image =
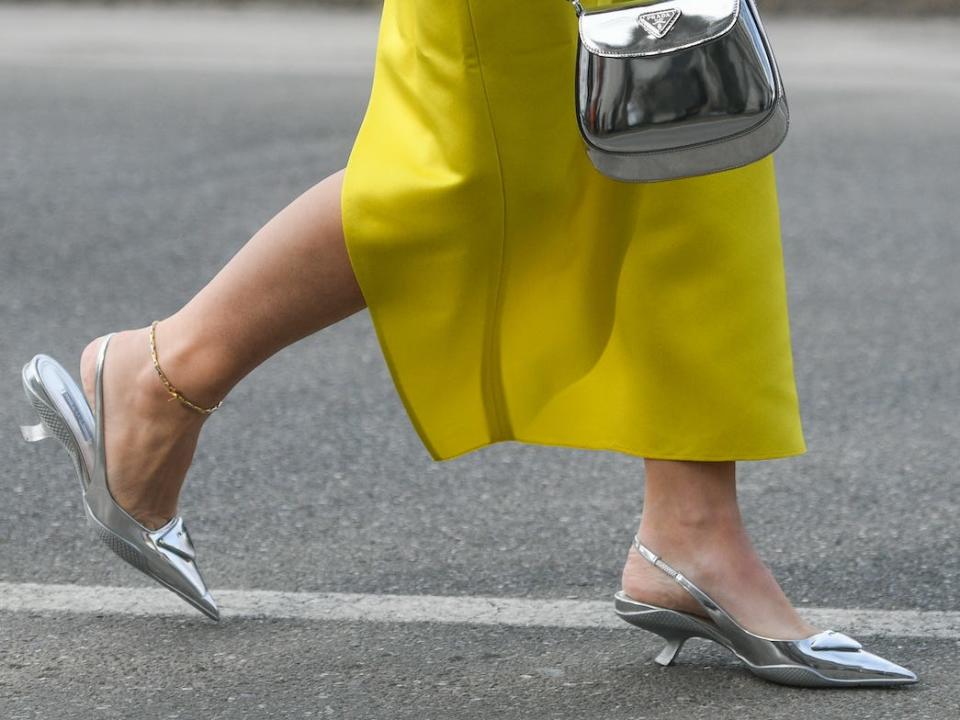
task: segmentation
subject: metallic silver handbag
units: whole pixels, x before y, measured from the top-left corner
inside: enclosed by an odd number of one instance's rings
[[[663,0],[585,11],[578,0],[570,0],[579,18],[579,37],[576,67],[576,105],[578,124],[592,162],[599,171],[613,179],[630,182],[652,182],[707,174],[739,167],[761,159],[778,148],[788,132],[789,113],[781,77],[754,0]]]

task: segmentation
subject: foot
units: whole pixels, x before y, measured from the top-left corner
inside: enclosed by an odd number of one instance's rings
[[[640,530],[640,542],[662,557],[665,562],[689,578],[715,601],[743,627],[751,632],[768,638],[794,640],[808,637],[819,631],[800,617],[744,533],[724,538],[679,539]],[[690,613],[705,617],[704,608],[671,577],[645,559],[631,544],[622,578],[622,591],[637,601]]]
[[[106,355],[103,374],[105,447],[109,489],[116,502],[135,519],[149,529],[160,528],[176,515],[179,492],[193,457],[201,428],[207,416],[186,407],[169,395],[154,368],[150,352],[149,327],[115,333],[111,340]],[[95,413],[95,383],[96,361],[102,338],[97,338],[84,348],[80,362],[80,375],[83,390]]]

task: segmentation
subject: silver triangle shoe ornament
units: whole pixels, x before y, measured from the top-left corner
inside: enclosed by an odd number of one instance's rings
[[[114,333],[103,338],[97,357],[95,394],[96,412],[95,417],[81,389],[62,365],[48,355],[38,354],[22,368],[23,390],[40,418],[40,424],[20,427],[25,442],[36,442],[48,438],[56,438],[69,453],[81,486],[87,519],[95,534],[115,553],[128,563],[173,592],[211,619],[220,621],[219,610],[206,585],[196,564],[196,552],[182,517],[178,515],[156,530],[147,529],[118,505],[108,488],[104,436],[102,373],[107,346]]]
[[[654,661],[663,666],[672,665],[687,639],[698,637],[714,641],[734,653],[753,674],[772,682],[785,685],[822,688],[835,687],[880,686],[910,684],[917,682],[916,675],[911,671],[864,650],[859,642],[839,632],[828,630],[800,640],[781,640],[759,636],[745,629],[704,592],[685,576],[672,568],[634,537],[634,545],[643,557],[671,577],[697,601],[706,613],[707,618],[636,601],[621,591],[615,593],[615,613],[627,622],[658,635],[667,642]]]

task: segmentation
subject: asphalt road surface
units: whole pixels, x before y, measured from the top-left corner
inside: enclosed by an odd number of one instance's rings
[[[958,466],[960,439],[960,208],[960,58],[955,50],[960,21],[766,19],[786,81],[794,122],[777,161],[797,374],[810,453],[797,459],[742,465],[742,503],[757,544],[792,598],[813,615],[843,621],[874,649],[918,671],[921,685],[892,691],[837,692],[784,689],[755,679],[713,645],[692,643],[671,670],[649,664],[656,643],[612,617],[609,604],[640,509],[641,461],[624,454],[502,443],[442,464],[431,461],[403,412],[365,311],[280,353],[241,384],[208,427],[181,502],[212,591],[226,598],[220,626],[179,605],[105,550],[87,531],[69,464],[58,446],[22,444],[16,425],[33,421],[19,387],[19,367],[38,351],[74,364],[85,341],[110,330],[141,326],[178,308],[267,220],[306,188],[344,165],[368,98],[377,16],[302,10],[82,9],[0,6],[0,532],[0,717],[5,718],[583,718],[956,718],[960,709],[960,553]],[[500,621],[475,609],[506,602]]]

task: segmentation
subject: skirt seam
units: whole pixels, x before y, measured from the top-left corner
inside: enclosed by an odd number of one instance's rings
[[[506,198],[503,165],[484,74],[480,47],[476,31],[472,1],[467,0],[467,18],[477,60],[479,80],[496,159],[501,200],[501,214],[502,218],[499,261],[493,295],[493,309],[488,319],[484,341],[484,356],[485,360],[482,382],[489,400],[488,407],[492,408],[492,421],[491,436],[494,441],[509,438],[512,434],[503,387],[499,326],[502,302],[502,289],[504,269],[506,262]]]

